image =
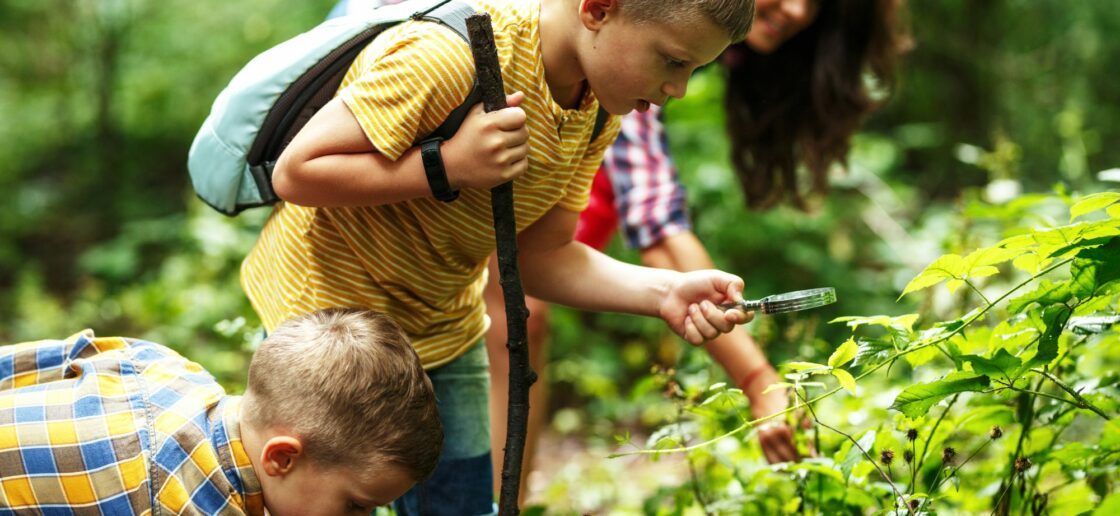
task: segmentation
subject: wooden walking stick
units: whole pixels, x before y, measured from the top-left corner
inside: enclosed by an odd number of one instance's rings
[[[509,387],[506,440],[499,507],[499,515],[515,515],[519,513],[518,503],[522,464],[527,431],[529,404],[529,389],[538,377],[530,367],[527,340],[527,326],[528,312],[520,279],[517,257],[516,224],[513,203],[513,186],[512,181],[491,188],[493,220],[495,228],[500,279],[507,317],[507,348],[509,352]],[[489,13],[474,14],[467,19],[467,28],[485,111],[489,112],[506,107],[504,88]]]

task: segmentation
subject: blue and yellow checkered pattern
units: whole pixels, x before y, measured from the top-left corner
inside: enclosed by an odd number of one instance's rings
[[[64,341],[46,340],[0,347],[0,516],[23,514],[264,514],[260,485],[240,440],[239,397],[228,397],[208,372],[166,347],[149,342],[120,338],[97,338],[88,329]]]

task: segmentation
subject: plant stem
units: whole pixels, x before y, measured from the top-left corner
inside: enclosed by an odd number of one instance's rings
[[[928,454],[930,444],[934,438],[937,430],[949,411],[958,399],[960,394],[955,394],[934,425],[932,429],[923,443],[923,451],[918,462],[919,471],[924,464],[924,461]]]
[[[1076,391],[1054,376],[1042,369],[1032,369],[1030,370],[1037,373],[1048,379],[1060,388],[1072,396],[1078,403],[1080,408],[1084,408],[1094,412],[1106,420],[1112,420],[1102,409],[1095,406],[1087,400]]]
[[[965,279],[964,282],[975,292],[989,305],[991,305],[991,303],[981,291],[969,280]]]
[[[812,406],[803,399],[802,400],[817,426],[823,427],[843,436],[851,442],[865,457],[873,466],[890,486],[896,497],[896,509],[899,502],[905,504],[905,498],[895,484],[891,478],[876,462],[869,452],[863,448],[853,436],[839,429],[829,425],[820,420]],[[906,505],[908,514],[910,513],[909,507]]]

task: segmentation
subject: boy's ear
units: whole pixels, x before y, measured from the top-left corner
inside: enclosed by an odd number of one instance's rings
[[[260,463],[265,473],[270,476],[284,476],[294,468],[297,461],[302,455],[302,442],[296,437],[284,435],[278,435],[267,440],[262,447]]]
[[[579,14],[581,21],[586,28],[594,31],[599,29],[608,17],[614,17],[618,15],[619,7],[619,0],[580,0]]]

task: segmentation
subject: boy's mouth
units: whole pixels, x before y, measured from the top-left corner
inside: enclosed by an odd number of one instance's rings
[[[650,108],[650,102],[643,100],[638,100],[636,104],[636,110],[640,112],[647,112]]]

